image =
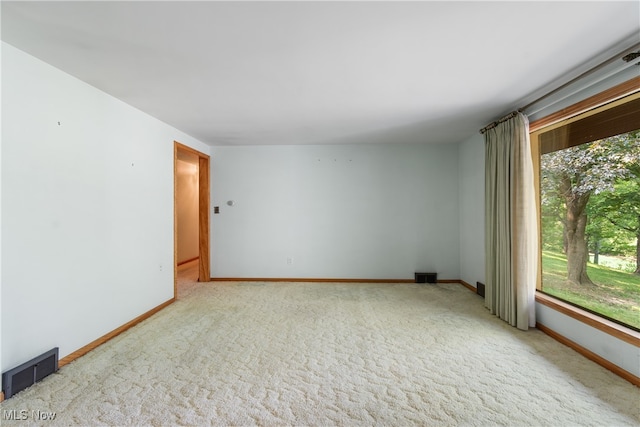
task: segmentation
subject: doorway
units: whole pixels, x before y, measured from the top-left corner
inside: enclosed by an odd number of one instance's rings
[[[210,214],[209,210],[210,200],[210,156],[174,141],[174,297],[177,298],[178,266],[179,262],[197,262],[197,272],[198,282],[210,282],[210,235],[209,228]],[[194,219],[198,223],[190,226],[198,231],[189,239],[195,239],[195,241],[186,245],[181,240],[180,245],[180,260],[178,248],[179,237],[178,216],[178,184],[179,172],[182,180],[183,171],[189,173],[189,167],[192,170],[195,190],[194,203],[197,202],[197,207],[194,206]],[[190,260],[184,257],[190,258],[189,250],[192,250],[191,255],[198,254]],[[191,249],[183,249],[190,245],[194,245]],[[181,229],[184,234],[186,229]],[[196,231],[192,230],[192,234]]]

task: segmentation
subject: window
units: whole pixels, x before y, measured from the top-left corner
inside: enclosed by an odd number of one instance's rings
[[[636,89],[636,93],[544,127],[532,125],[531,143],[536,166],[541,237],[541,268],[537,290],[610,320],[640,331],[640,97]]]

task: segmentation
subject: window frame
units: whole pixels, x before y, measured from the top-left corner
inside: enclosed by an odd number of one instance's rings
[[[539,238],[542,242],[540,194],[541,153],[539,135],[543,133],[615,107],[636,99],[640,99],[640,77],[636,77],[552,114],[531,122],[530,127],[531,154],[534,168],[534,179]],[[636,346],[640,346],[640,332],[620,324],[611,321],[604,317],[542,292],[542,248],[539,244],[538,259],[538,268],[536,284],[536,302],[549,307],[617,338]]]

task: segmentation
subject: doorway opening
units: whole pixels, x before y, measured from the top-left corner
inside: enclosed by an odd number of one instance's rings
[[[195,268],[197,263],[197,280],[201,282],[210,282],[210,235],[209,226],[210,214],[209,210],[210,200],[210,160],[209,156],[175,141],[174,146],[174,297],[178,297],[178,269],[185,267],[196,273]]]

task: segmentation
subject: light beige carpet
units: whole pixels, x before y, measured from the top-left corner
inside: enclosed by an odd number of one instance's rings
[[[34,422],[31,410],[56,412],[56,418],[41,425],[278,425],[347,426],[374,425],[397,426],[417,425],[432,426],[476,425],[481,426],[616,426],[640,424],[640,389],[593,363],[539,331],[522,332],[493,317],[484,309],[482,299],[458,284],[380,284],[248,283],[183,283],[179,301],[144,322],[0,405],[2,411],[29,410],[29,420],[17,422],[2,421],[2,425],[27,425]]]

